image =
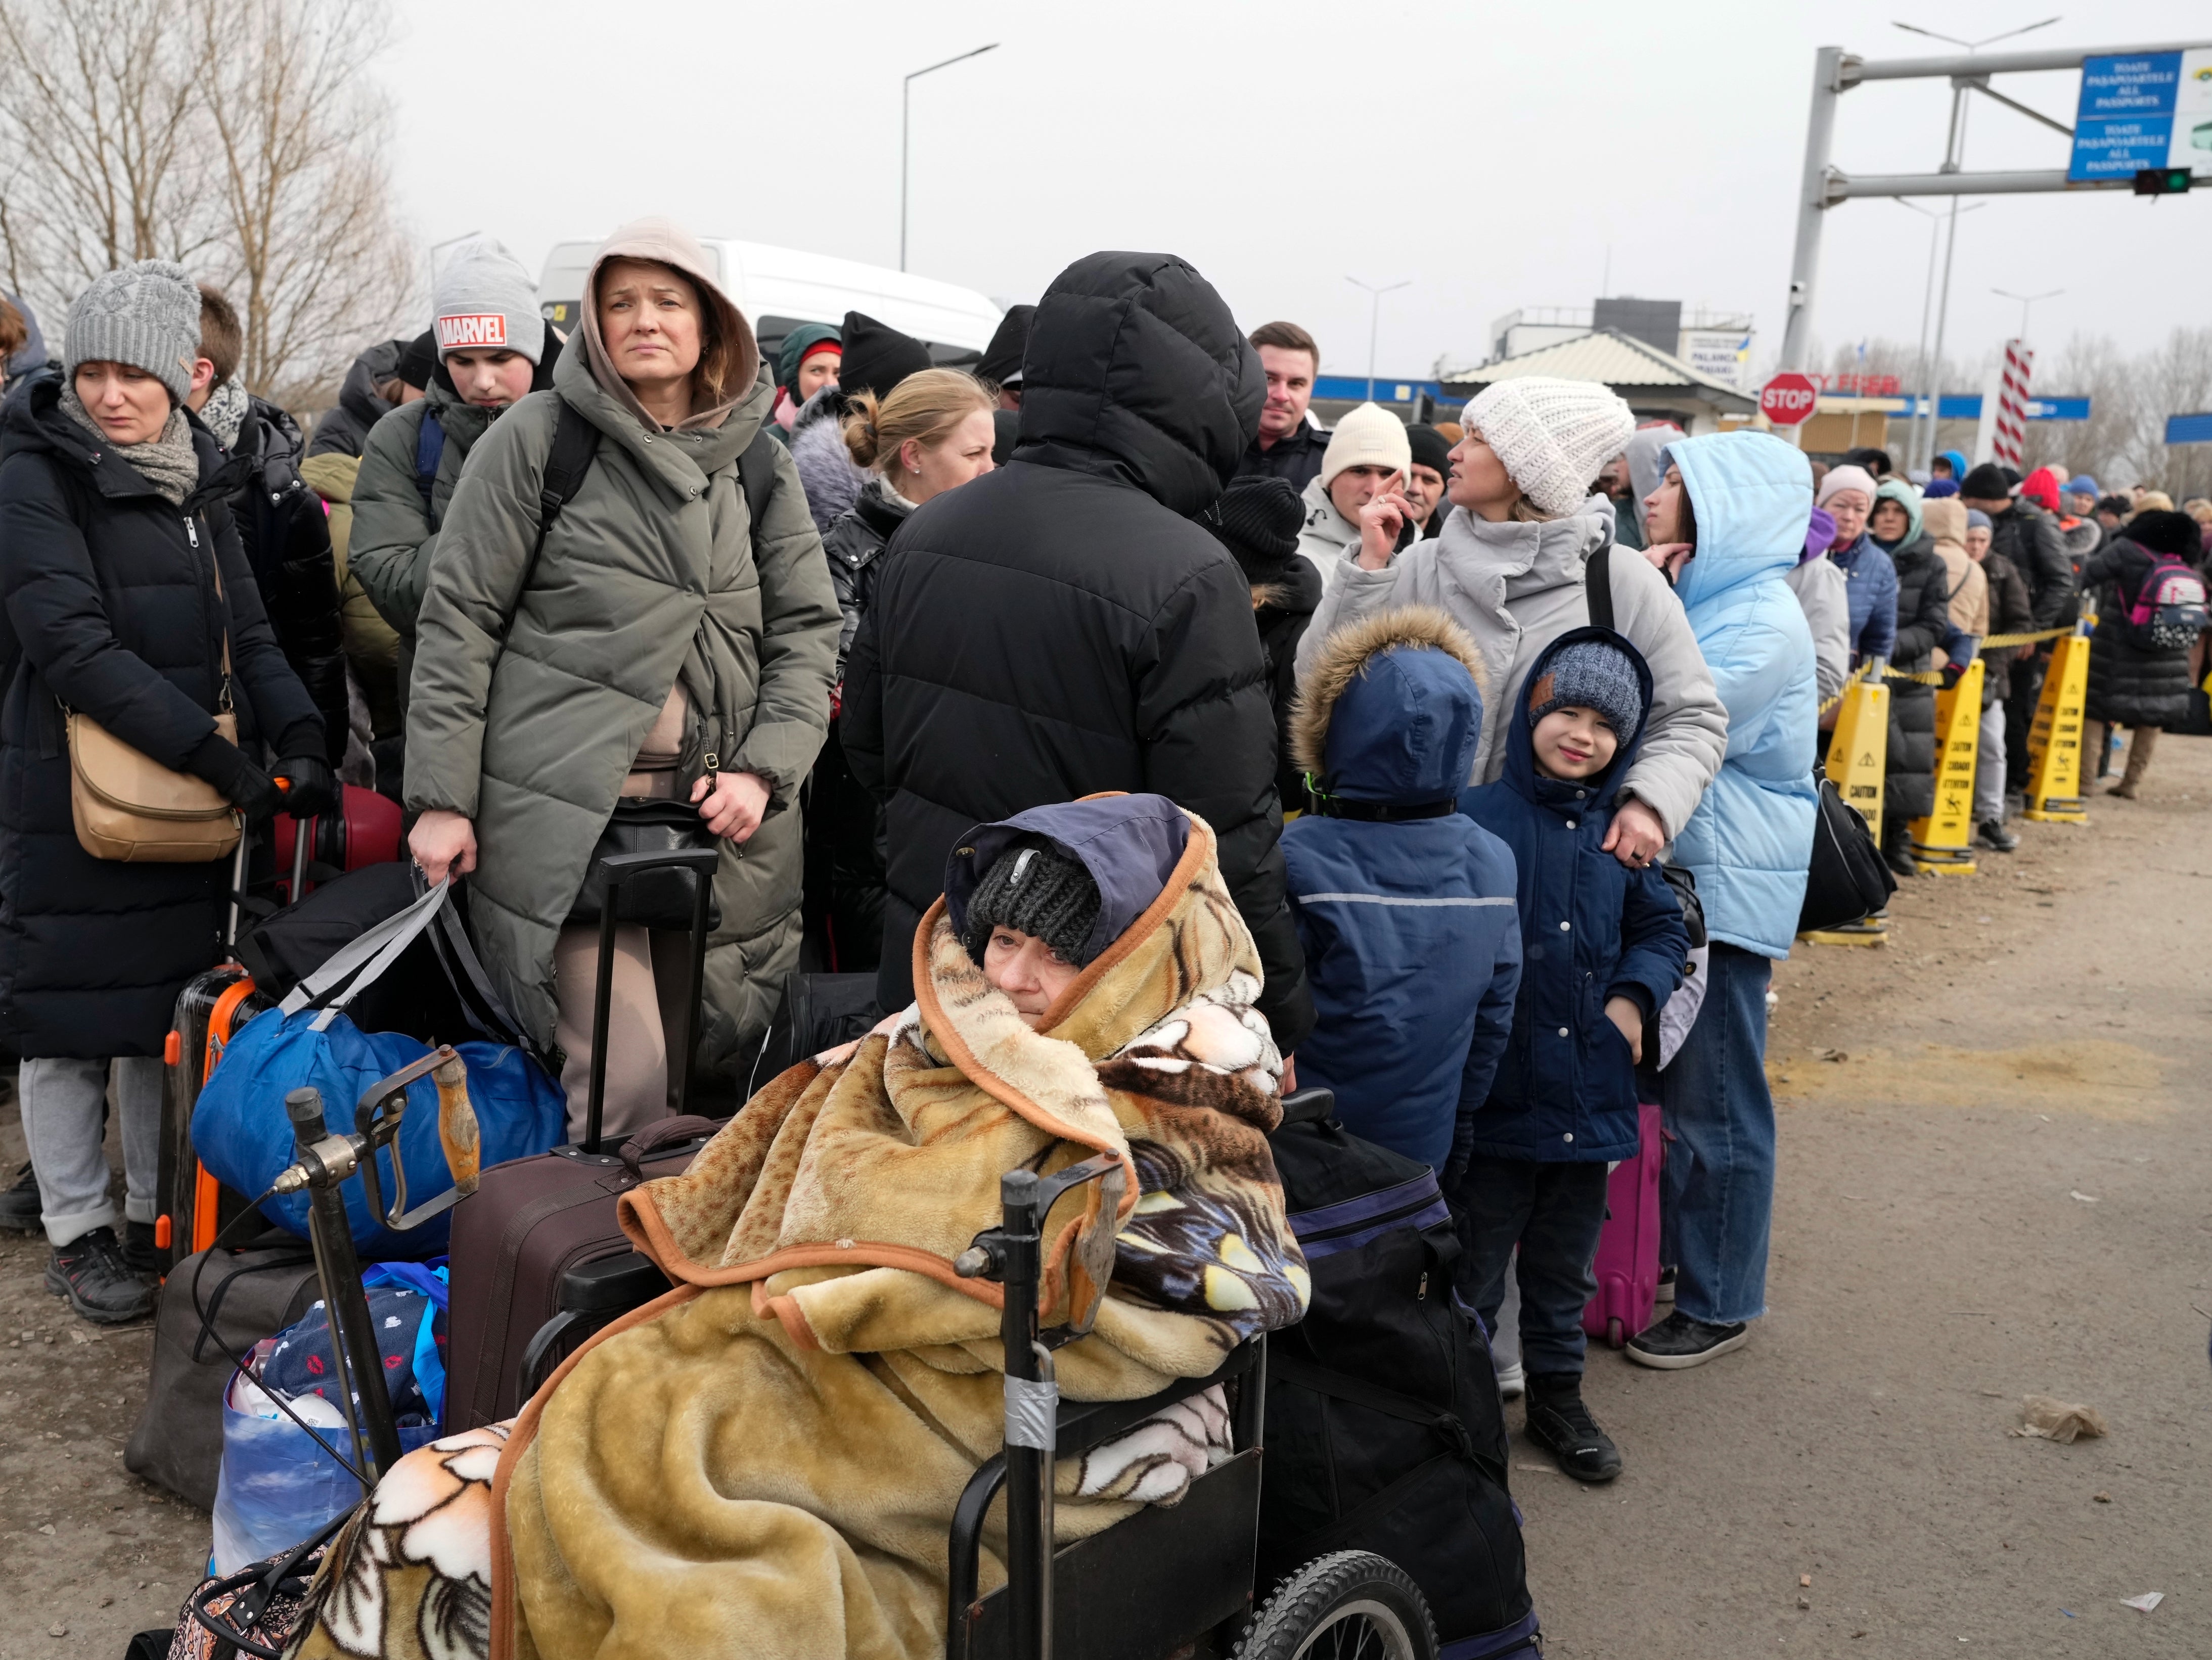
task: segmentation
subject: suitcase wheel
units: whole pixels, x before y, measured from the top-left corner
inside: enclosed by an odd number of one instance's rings
[[[1616,1350],[1624,1349],[1626,1339],[1625,1323],[1619,1316],[1609,1317],[1607,1323],[1606,1340],[1609,1347]]]

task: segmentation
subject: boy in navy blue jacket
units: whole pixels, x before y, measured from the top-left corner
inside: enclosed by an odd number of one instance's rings
[[[1309,776],[1312,807],[1282,833],[1291,911],[1305,954],[1318,1022],[1295,1054],[1298,1083],[1334,1089],[1339,1118],[1352,1132],[1445,1173],[1466,1156],[1474,1105],[1483,1100],[1509,1031],[1521,962],[1511,855],[1459,809],[1458,797],[1470,774],[1482,722],[1480,657],[1470,638],[1440,610],[1418,607],[1382,614],[1333,634],[1303,682],[1291,729],[1296,760]]]
[[[1644,1024],[1680,984],[1689,942],[1679,906],[1657,868],[1629,869],[1603,848],[1619,780],[1632,764],[1651,701],[1650,672],[1632,645],[1611,631],[1585,627],[1565,633],[1538,657],[1514,703],[1503,777],[1461,797],[1462,809],[1513,851],[1524,962],[1510,1035],[1486,1099],[1473,1114],[1470,1158],[1451,1190],[1484,1321],[1494,1324],[1517,1245],[1528,1433],[1572,1477],[1601,1482],[1619,1475],[1622,1459],[1580,1399],[1585,1344],[1580,1318],[1595,1287],[1592,1265],[1606,1215],[1609,1163],[1637,1155],[1639,1118],[1634,1075]]]

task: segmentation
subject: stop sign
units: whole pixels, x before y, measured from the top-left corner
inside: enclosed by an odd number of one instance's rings
[[[1778,374],[1765,385],[1760,395],[1760,409],[1773,424],[1791,427],[1804,421],[1814,412],[1818,391],[1811,379],[1800,373],[1787,372]]]

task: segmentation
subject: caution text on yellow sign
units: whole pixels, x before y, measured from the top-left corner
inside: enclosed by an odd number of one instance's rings
[[[2028,738],[2029,769],[2024,816],[2033,821],[2086,823],[2085,805],[2080,792],[2081,748],[2090,639],[2078,633],[2060,639],[2054,650]]]
[[[1984,669],[1978,658],[1971,663],[1954,687],[1937,694],[1936,713],[1936,748],[1934,810],[1929,816],[1913,821],[1909,827],[1913,857],[1923,871],[1942,874],[1973,874],[1978,866],[1969,850],[1972,827],[1972,805]]]
[[[1890,694],[1887,687],[1876,682],[1853,679],[1844,688],[1827,760],[1827,775],[1848,804],[1860,811],[1879,838],[1881,831]]]

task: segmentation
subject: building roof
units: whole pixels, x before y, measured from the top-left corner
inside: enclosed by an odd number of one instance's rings
[[[1447,371],[1442,379],[1450,389],[1480,389],[1496,381],[1534,375],[1600,382],[1626,396],[1671,394],[1714,404],[1725,412],[1746,413],[1758,408],[1757,398],[1698,373],[1679,359],[1641,341],[1611,329],[1597,330],[1478,367]]]

